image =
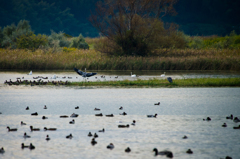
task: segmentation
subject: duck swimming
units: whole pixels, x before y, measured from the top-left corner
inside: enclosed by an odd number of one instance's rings
[[[75,109],[79,109],[79,106],[78,106],[76,107],[75,108]]]
[[[227,124],[225,123],[221,126],[223,127],[227,127]]]
[[[60,118],[68,118],[70,116],[65,115],[61,115]]]
[[[58,129],[56,128],[48,128],[44,127],[44,130],[47,131],[47,130],[50,131],[56,131]]]
[[[129,128],[129,124],[125,125],[118,125],[118,128]]]
[[[47,109],[47,108],[46,104],[43,109]]]
[[[26,110],[29,110],[29,107],[27,105]]]
[[[226,119],[230,119],[233,120],[233,115],[231,113],[231,115],[226,117]]]
[[[157,114],[153,115],[147,115],[148,118],[156,118],[157,116]]]
[[[98,136],[95,132],[94,137],[95,138],[99,137]]]
[[[12,128],[11,130],[9,126],[5,127],[9,130],[7,131],[17,131],[17,128]]]
[[[173,158],[173,153],[172,152],[167,150],[158,152],[158,150],[159,149],[155,148],[152,150],[155,152],[155,156],[160,155],[165,155],[169,158]]]
[[[48,141],[50,140],[49,135],[46,136],[46,137],[47,142]]]
[[[188,137],[186,135],[181,138],[183,139],[187,139]]]
[[[68,123],[70,124],[75,124],[75,120],[73,118],[73,120]]]
[[[25,146],[23,142],[21,145],[22,150],[23,149],[26,148],[28,148],[30,147],[26,145]]]
[[[44,116],[42,116],[43,121],[44,119],[48,119],[48,117]]]
[[[70,117],[78,117],[78,114],[73,113]]]
[[[99,132],[105,132],[105,131],[104,127],[103,129],[98,131]]]
[[[40,131],[40,128],[33,128],[33,126],[30,126],[31,131]]]
[[[94,146],[96,144],[98,143],[95,141],[95,138],[92,138],[91,144]]]
[[[96,111],[100,111],[100,109],[98,108],[93,109]]]
[[[236,117],[232,120],[235,122],[240,122],[240,118],[239,120],[238,117]]]
[[[119,114],[121,115],[127,115],[127,113],[125,112],[121,113]]]
[[[90,131],[88,135],[89,137],[93,136],[91,132]]]
[[[192,150],[190,149],[189,149],[185,152],[189,154],[193,154]]]
[[[240,129],[240,125],[237,127],[233,127],[233,129]]]
[[[23,136],[23,138],[27,139],[25,138],[31,138],[31,136],[27,135],[26,131]]]
[[[0,149],[0,153],[3,153],[1,154],[5,153],[5,151],[3,147]]]
[[[131,152],[131,150],[128,146],[125,150],[126,153],[127,151],[127,153]]]
[[[119,109],[120,110],[124,109],[123,108],[122,105]]]
[[[101,113],[99,114],[95,114],[95,116],[103,116],[103,114]]]
[[[105,116],[107,117],[114,117],[114,115],[112,114],[108,115]]]
[[[135,126],[136,121],[134,119],[133,122],[131,125]]]
[[[33,116],[37,116],[39,114],[36,112],[31,114]]]
[[[107,150],[108,149],[112,150],[114,147],[113,143],[111,143],[107,146]]]
[[[205,121],[211,121],[211,118],[209,117],[206,118],[208,119],[203,119],[203,121],[207,120]]]
[[[27,124],[22,122],[24,121],[21,121],[21,125],[25,125]]]
[[[70,135],[66,136],[67,139],[72,139],[73,137],[71,133]]]
[[[160,105],[160,102],[156,103],[153,105]]]
[[[33,146],[31,142],[29,148],[31,150],[35,149],[35,148],[34,144]]]

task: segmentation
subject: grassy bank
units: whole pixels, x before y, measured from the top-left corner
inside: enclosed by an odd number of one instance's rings
[[[4,69],[45,70],[71,70],[75,67],[82,69],[86,68],[89,70],[233,70],[240,71],[240,49],[199,49],[201,50],[193,49],[162,49],[156,50],[155,55],[150,57],[109,57],[94,50],[95,49],[85,50],[77,49],[73,49],[62,51],[56,53],[52,53],[51,50],[46,51],[39,49],[33,52],[29,50],[17,49],[12,50],[8,49],[0,49],[0,69]]]
[[[111,87],[239,87],[240,85],[240,78],[209,78],[189,79],[174,79],[172,83],[170,83],[165,79],[159,79],[153,78],[155,79],[144,80],[140,80],[140,79],[132,81],[128,80],[118,81],[99,81],[89,82],[85,81],[79,82],[60,82],[62,81],[54,82],[34,82],[30,83],[29,81],[25,81],[20,83],[18,82],[14,82],[10,84],[8,83],[5,84],[14,85],[33,85],[31,86],[38,85],[54,85],[58,86],[62,85],[73,86],[101,86],[106,87],[104,86]]]
[[[85,82],[74,82],[67,84],[70,86],[105,86],[124,87],[171,87],[226,87],[226,86],[230,87],[234,86],[235,88],[236,86],[239,87],[240,85],[240,78],[201,78],[199,79],[175,79],[174,78],[173,83],[169,83],[166,79],[162,80],[156,79],[144,80],[128,81],[130,80],[118,81],[113,81]]]

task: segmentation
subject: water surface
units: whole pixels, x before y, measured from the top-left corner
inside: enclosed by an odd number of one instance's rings
[[[239,150],[240,148],[240,131],[232,129],[239,124],[225,118],[231,114],[240,117],[240,100],[239,96],[240,92],[240,88],[109,88],[50,86],[12,86],[0,85],[0,112],[3,112],[0,116],[0,147],[4,147],[6,151],[4,154],[0,154],[0,158],[155,158],[152,151],[155,146],[159,150],[169,150],[173,152],[174,158],[186,159],[187,158],[194,158],[198,159],[207,158],[224,158],[228,156],[235,158],[240,158]],[[72,118],[63,119],[58,117],[61,115],[70,115],[73,113],[79,114],[79,118],[74,118],[76,122],[74,125],[69,124]],[[91,139],[87,135],[89,132],[96,133],[100,136],[95,140],[98,142],[94,147],[90,143]],[[32,143],[36,146],[36,150],[21,149],[21,143],[29,144]],[[129,128],[122,129],[118,128],[118,124],[131,124],[133,120],[136,120],[136,125]],[[104,117],[95,117],[96,113],[110,114],[114,114],[114,118]],[[54,127],[58,129],[56,132],[43,131],[43,127]],[[31,132],[29,128],[30,124],[42,130],[39,132]],[[18,132],[8,132],[6,126],[13,128],[18,128]],[[109,150],[105,147],[112,142],[115,146],[114,150]],[[22,136],[25,131],[32,137],[26,140]],[[146,115],[158,113],[157,118],[147,118]],[[64,138],[71,133],[75,136],[71,140]],[[190,147],[194,153],[191,155],[185,153]],[[125,153],[124,149],[129,147],[133,150],[129,153]],[[213,119],[209,122],[202,120],[208,116]],[[48,133],[51,139],[48,143],[45,138]],[[38,112],[39,116],[31,116],[30,113]],[[103,134],[97,131],[103,128],[106,130]],[[20,121],[26,122],[27,126],[21,126]],[[224,122],[228,125],[225,129],[221,126]],[[124,110],[128,115],[124,116],[120,115]],[[158,107],[153,104],[158,102],[162,102]],[[95,107],[100,108],[102,111],[94,111]],[[188,135],[188,139],[182,139],[183,135]],[[45,120],[41,119],[43,115],[49,118]],[[31,110],[24,110],[28,105]],[[119,110],[119,106],[123,106],[123,110]],[[45,104],[49,109],[43,109]],[[79,105],[79,109],[74,108]]]

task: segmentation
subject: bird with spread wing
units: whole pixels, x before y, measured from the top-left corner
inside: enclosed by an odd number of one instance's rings
[[[90,77],[95,75],[98,73],[88,73],[87,74],[86,69],[85,67],[85,72],[82,71],[77,69],[78,68],[74,68],[74,72],[75,70],[76,72],[77,73],[81,76],[85,78],[88,77]]]

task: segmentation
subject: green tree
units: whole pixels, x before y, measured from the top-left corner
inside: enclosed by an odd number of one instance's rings
[[[89,47],[84,38],[81,33],[78,37],[72,38],[72,41],[70,45],[71,48],[85,49],[89,49]]]
[[[21,37],[17,38],[17,48],[24,49],[30,49],[34,51],[34,50],[39,48],[41,46],[46,46],[48,44],[48,40],[46,35],[44,35],[38,34],[36,37],[36,35],[32,33],[29,35],[25,34],[20,36]]]

